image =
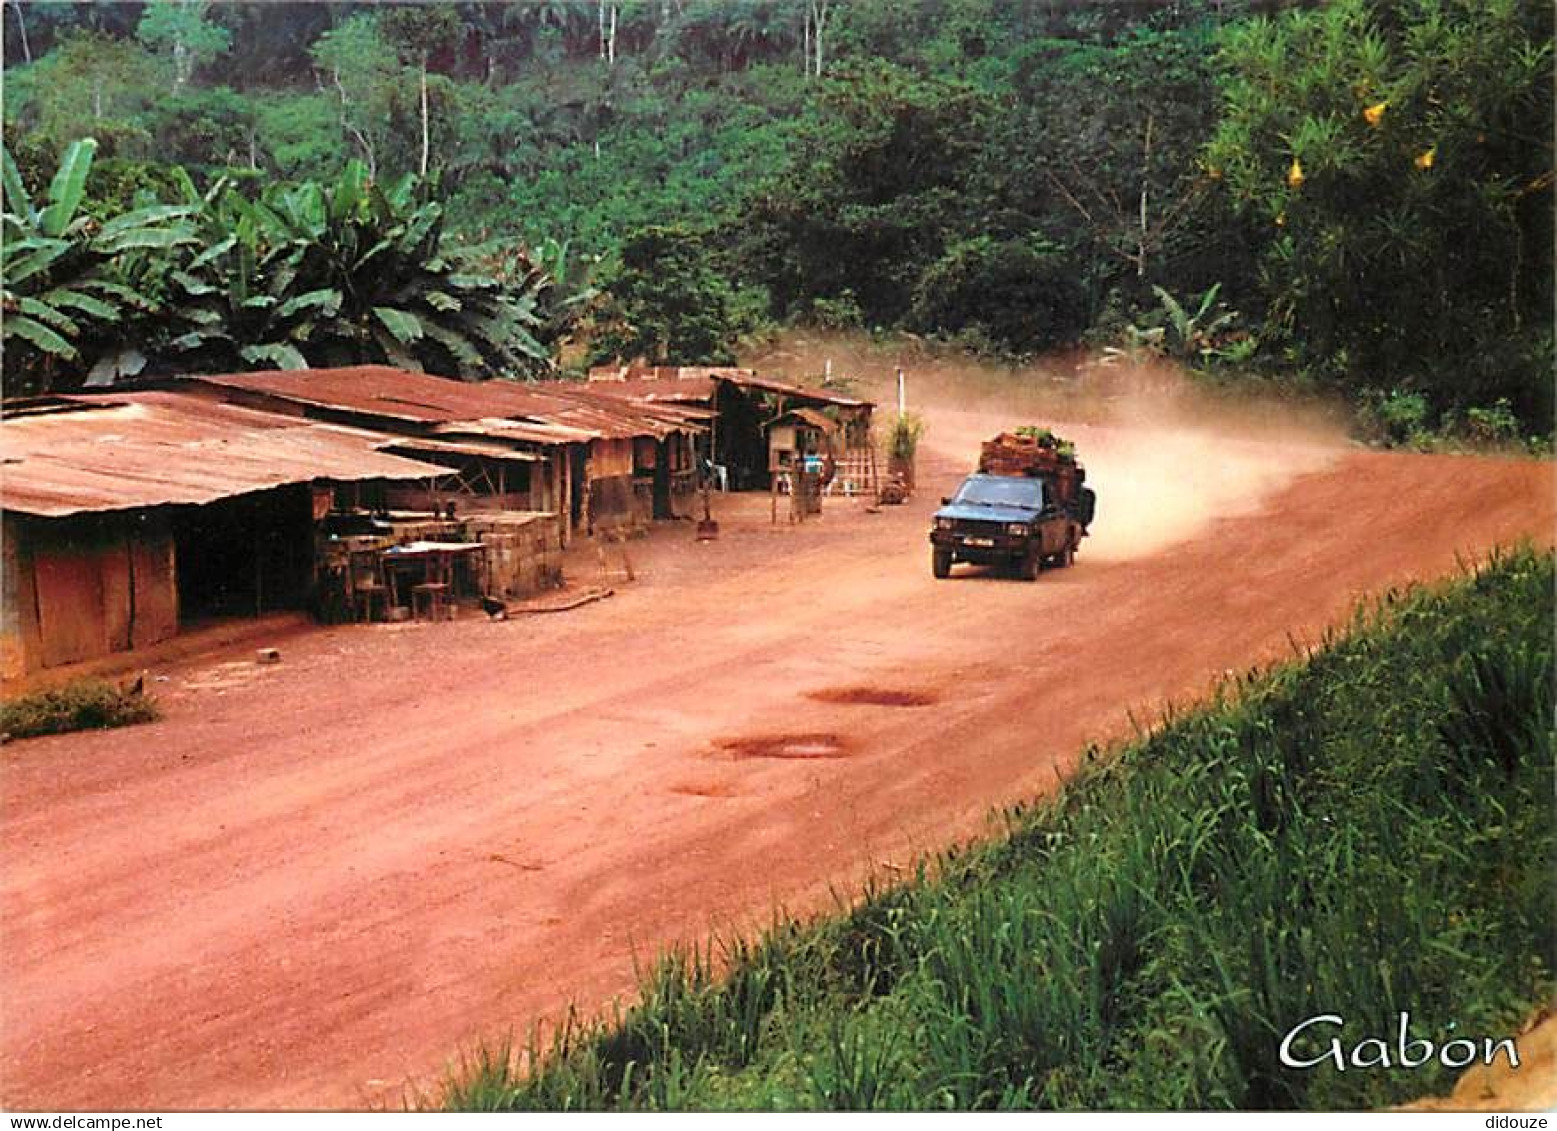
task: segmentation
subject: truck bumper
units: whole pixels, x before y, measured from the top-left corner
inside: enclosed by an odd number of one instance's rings
[[[931,544],[940,549],[951,549],[955,560],[977,564],[996,564],[1022,560],[1027,554],[1032,544],[1030,539],[1003,535],[981,538],[950,531],[932,531],[929,536]]]

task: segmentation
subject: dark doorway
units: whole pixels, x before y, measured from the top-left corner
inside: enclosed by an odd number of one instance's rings
[[[656,456],[652,482],[652,517],[656,520],[667,520],[675,517],[672,502],[672,471],[671,467],[672,449],[671,439],[658,440],[656,447]]]
[[[299,485],[222,500],[201,507],[181,508],[172,519],[180,618],[183,623],[225,616],[252,615],[274,610],[303,607],[307,601],[312,569],[312,492],[307,485]]]
[[[587,484],[587,450],[581,445],[574,444],[568,448],[569,468],[569,525],[572,530],[579,530],[584,520],[584,503]]]
[[[717,449],[715,461],[727,468],[731,487],[738,491],[768,486],[768,454],[764,426],[766,422],[759,392],[748,395],[736,386],[721,382],[718,388],[715,405],[718,415]]]

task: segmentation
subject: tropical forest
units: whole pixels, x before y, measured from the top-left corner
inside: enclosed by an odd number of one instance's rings
[[[383,362],[462,379],[563,377],[602,359],[718,364],[785,326],[909,336],[1009,362],[1076,350],[1165,358],[1212,382],[1343,398],[1367,439],[1403,445],[1448,438],[1542,444],[1552,431],[1552,8],[1529,0],[1351,0],[1297,4],[1239,0],[545,0],[512,4],[5,2],[4,340],[8,397],[164,374]]]

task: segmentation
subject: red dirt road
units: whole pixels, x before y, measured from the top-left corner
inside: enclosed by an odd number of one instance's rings
[[[1341,448],[1223,440],[1095,426],[1076,429],[1100,497],[1096,531],[1074,567],[1028,584],[962,571],[945,583],[930,579],[925,520],[991,421],[945,411],[935,415],[916,500],[876,515],[834,499],[820,523],[769,529],[766,497],[721,500],[722,539],[700,547],[678,523],[631,547],[639,579],[612,598],[569,613],[508,621],[307,630],[282,640],[283,663],[260,668],[246,650],[165,669],[163,722],[122,731],[16,743],[1,754],[0,1101],[7,1108],[155,1109],[398,1106],[406,1088],[430,1089],[459,1050],[577,1002],[590,1010],[631,989],[634,963],[672,941],[761,924],[777,906],[814,910],[866,873],[980,831],[990,809],[1048,789],[1087,741],[1125,734],[1128,716],[1203,693],[1223,671],[1277,658],[1344,618],[1360,595],[1453,570],[1456,558],[1528,536],[1549,545],[1557,516],[1551,463],[1364,453]]]

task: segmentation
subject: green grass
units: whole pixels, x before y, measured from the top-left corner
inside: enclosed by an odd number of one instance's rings
[[[139,691],[125,689],[106,681],[84,680],[60,687],[15,698],[0,704],[0,733],[15,739],[90,729],[104,729],[154,720],[161,716],[155,700]]]
[[[1297,1022],[1324,1012],[1345,1016],[1348,1045],[1366,1034],[1390,1037],[1397,1012],[1410,1010],[1415,1035],[1508,1036],[1554,985],[1553,918],[1553,557],[1519,550],[1433,590],[1392,591],[1299,661],[1229,681],[1208,706],[1176,718],[1121,752],[1088,751],[1082,771],[1054,798],[1009,816],[999,841],[925,864],[911,882],[869,891],[857,905],[815,923],[778,922],[762,939],[667,956],[645,981],[638,1004],[603,1021],[532,1034],[521,1051],[505,1045],[480,1050],[447,1085],[443,1105],[457,1109],[1107,1109],[1374,1108],[1449,1088],[1453,1074],[1436,1064],[1412,1071],[1288,1070],[1276,1058],[1280,1037]]]

